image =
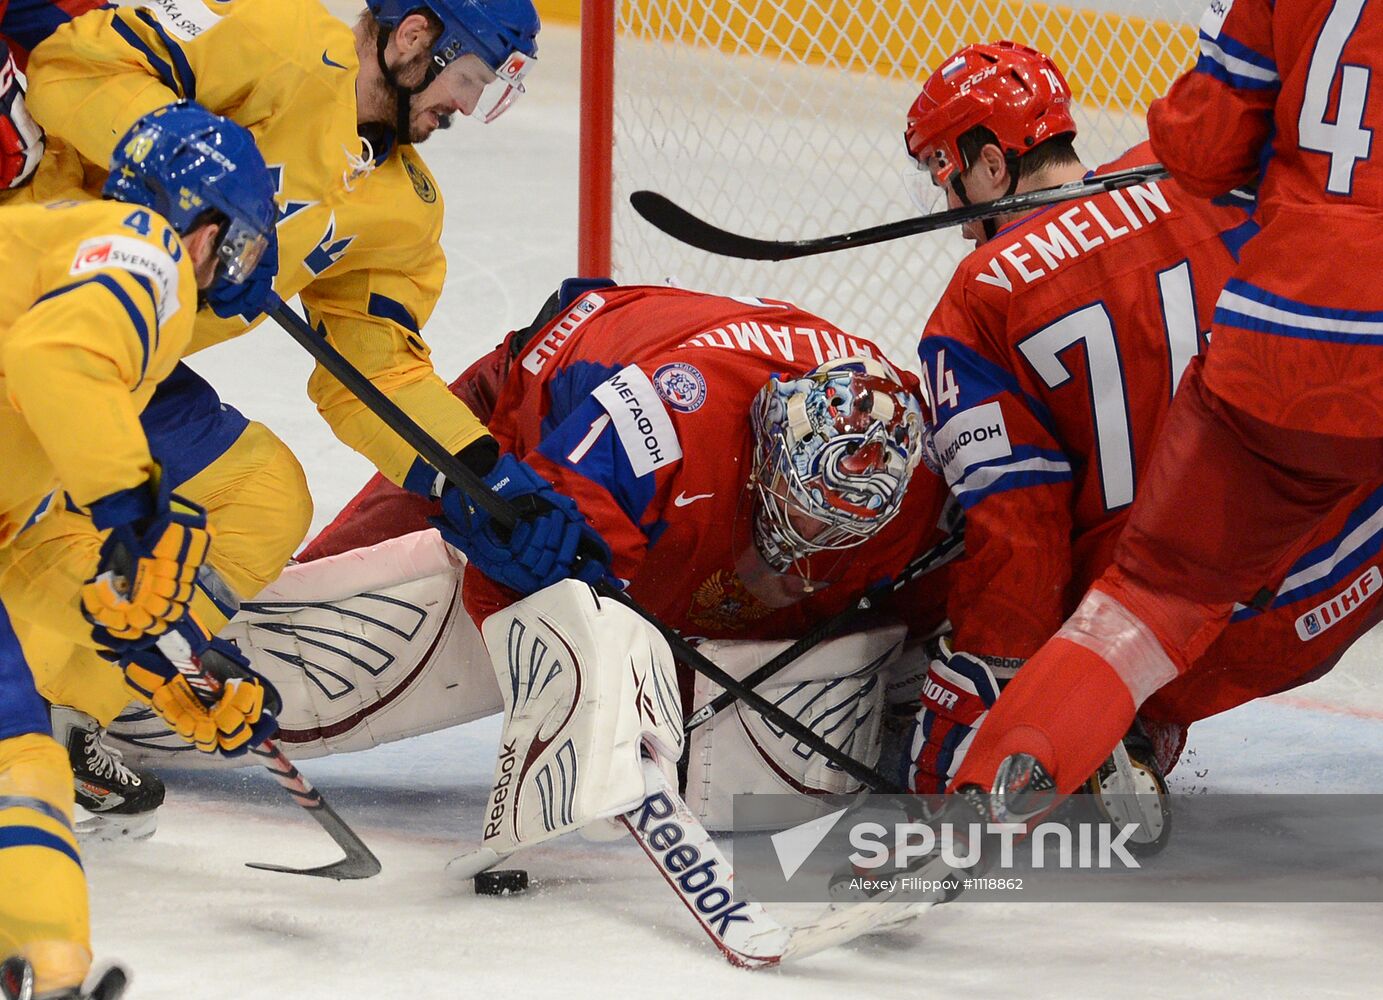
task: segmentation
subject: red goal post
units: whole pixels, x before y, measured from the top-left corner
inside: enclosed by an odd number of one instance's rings
[[[663,282],[728,294],[758,294],[789,299],[883,345],[898,363],[913,365],[915,337],[968,245],[953,231],[791,262],[765,263],[718,258],[679,244],[644,224],[628,206],[628,193],[643,187],[659,191],[703,218],[737,232],[775,239],[801,238],[851,230],[916,214],[904,191],[902,174],[907,167],[901,136],[906,109],[928,71],[964,43],[1008,37],[1045,50],[1066,70],[1077,99],[1078,151],[1092,165],[1112,158],[1143,137],[1145,109],[1194,58],[1196,27],[1206,0],[1085,0],[1073,5],[997,0],[581,0],[582,92],[579,263],[581,274],[609,274],[623,282]]]

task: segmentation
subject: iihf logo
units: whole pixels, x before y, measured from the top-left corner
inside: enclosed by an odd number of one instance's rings
[[[1309,613],[1304,617],[1303,626],[1307,633],[1312,636],[1316,635],[1322,630],[1318,619],[1316,613]]]

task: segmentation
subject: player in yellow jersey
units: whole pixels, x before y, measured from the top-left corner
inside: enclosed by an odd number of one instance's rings
[[[23,197],[53,197],[97,182],[117,132],[145,110],[178,97],[191,97],[251,129],[275,176],[280,211],[277,292],[284,300],[299,293],[313,323],[381,389],[467,464],[512,498],[527,497],[533,526],[497,540],[506,571],[527,574],[526,589],[569,574],[578,544],[590,555],[588,573],[599,572],[602,545],[573,506],[510,456],[500,462],[494,438],[435,373],[421,332],[441,292],[446,263],[439,243],[444,209],[438,187],[414,146],[459,112],[492,121],[523,91],[522,79],[535,59],[538,18],[530,0],[372,0],[352,28],[311,0],[161,0],[156,6],[97,10],[57,29],[36,51],[29,65],[31,113],[48,131],[48,152]],[[221,403],[207,382],[182,366],[156,395],[144,418],[146,430],[163,448],[175,488],[203,505],[224,540],[210,556],[215,575],[193,605],[214,629],[277,574],[305,535],[312,509],[297,460],[267,429]],[[390,480],[424,495],[440,490],[437,475],[336,380],[318,369],[308,392],[339,438],[368,457]],[[119,686],[90,684],[91,661],[84,653],[68,661],[55,654],[38,667],[44,693],[107,724],[126,703]],[[244,332],[257,314],[253,301],[214,298],[194,330],[193,351]],[[90,809],[130,790],[129,782],[92,772],[78,797]],[[92,732],[72,731],[73,761],[100,738]]]
[[[238,752],[272,732],[276,696],[230,648],[224,697],[211,709],[203,706],[154,643],[162,633],[175,629],[200,653],[230,645],[210,638],[189,609],[194,580],[212,542],[203,510],[173,493],[138,419],[158,384],[174,369],[191,338],[200,295],[243,284],[272,242],[276,211],[269,174],[246,129],[185,103],[139,119],[115,152],[103,202],[72,201],[0,208],[0,424],[0,689],[0,960],[0,995],[65,998],[118,996],[125,976],[115,969],[83,991],[91,961],[85,882],[73,829],[73,784],[66,753],[50,736],[48,709],[38,693],[15,626],[32,622],[121,663],[100,662],[107,674],[145,699],[178,731],[198,736],[202,748]],[[63,516],[85,525],[53,539],[38,529]]]

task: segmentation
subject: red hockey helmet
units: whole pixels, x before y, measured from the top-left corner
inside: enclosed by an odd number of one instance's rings
[[[981,124],[993,132],[1006,156],[1019,156],[1057,135],[1076,133],[1076,126],[1070,112],[1071,89],[1053,60],[1035,49],[1008,40],[967,46],[945,61],[924,84],[920,94],[909,109],[905,137],[908,153],[923,166],[934,156],[935,181],[944,185],[958,168],[967,169],[957,144],[960,136]]]

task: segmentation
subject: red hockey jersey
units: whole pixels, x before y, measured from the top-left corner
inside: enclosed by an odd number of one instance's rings
[[[749,420],[751,400],[772,375],[800,376],[828,359],[856,355],[883,358],[877,347],[785,302],[751,298],[728,298],[668,288],[620,287],[588,293],[534,337],[516,359],[498,399],[490,428],[503,448],[521,456],[579,506],[612,548],[614,573],[629,581],[628,592],[662,620],[689,635],[729,638],[795,638],[824,616],[843,609],[870,585],[896,575],[914,554],[941,540],[937,525],[946,491],[920,466],[901,510],[880,533],[858,547],[815,554],[808,562],[808,580],[774,572],[756,552],[751,533],[753,498],[748,483],[754,443]],[[466,599],[473,614],[480,618],[513,599],[480,574],[466,575]]]
[[[1154,150],[1185,188],[1207,198],[1256,181],[1262,233],[1249,243],[1213,314],[1216,349],[1207,357],[1206,384],[1228,402],[1277,426],[1351,436],[1378,436],[1383,411],[1383,285],[1374,278],[1371,265],[1383,255],[1383,152],[1373,138],[1383,122],[1383,76],[1374,69],[1383,46],[1383,7],[1356,0],[1214,0],[1201,24],[1199,60],[1149,112],[1149,130]]]
[[[1054,633],[1095,574],[1106,565],[1183,368],[1200,351],[1216,294],[1234,266],[1234,255],[1255,228],[1242,209],[1212,206],[1163,181],[1046,208],[1007,227],[963,261],[926,326],[919,350],[936,460],[966,514],[966,558],[953,567],[948,609],[955,630],[953,647],[980,655],[999,667],[1016,667]],[[1143,144],[1103,169],[1114,170],[1152,162],[1151,151]]]

